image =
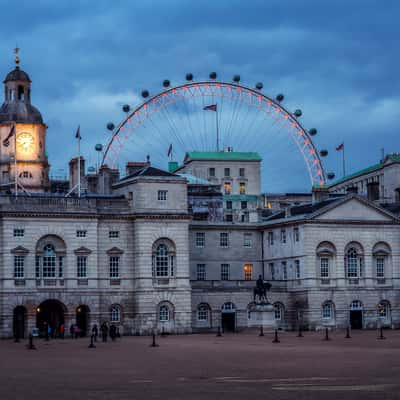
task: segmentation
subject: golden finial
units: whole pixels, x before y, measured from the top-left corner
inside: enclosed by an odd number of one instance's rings
[[[19,67],[20,60],[19,55],[19,50],[20,50],[17,45],[15,49],[14,48],[15,57],[15,61],[16,67]]]

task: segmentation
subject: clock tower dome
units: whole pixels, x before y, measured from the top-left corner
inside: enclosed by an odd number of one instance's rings
[[[46,131],[47,127],[44,123],[41,114],[31,103],[31,81],[27,73],[20,69],[18,51],[17,47],[14,70],[8,73],[4,81],[5,89],[5,97],[4,102],[0,108],[0,189],[15,190],[15,179],[18,185],[18,191],[35,192],[49,191],[49,166],[46,153]]]

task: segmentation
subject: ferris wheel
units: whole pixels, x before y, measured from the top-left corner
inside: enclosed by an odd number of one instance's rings
[[[159,93],[151,95],[147,89],[140,92],[143,99],[141,104],[134,106],[126,104],[122,108],[125,115],[121,122],[116,124],[109,122],[106,127],[112,134],[104,149],[101,165],[118,168],[123,172],[124,164],[130,161],[142,161],[149,155],[153,165],[166,169],[169,161],[182,161],[186,153],[192,151],[221,151],[227,149],[239,152],[258,152],[263,160],[261,173],[265,178],[263,189],[278,191],[283,188],[287,179],[304,182],[309,181],[312,186],[326,185],[327,179],[334,179],[334,173],[325,173],[322,158],[328,156],[328,151],[324,149],[318,150],[312,139],[317,135],[317,130],[313,128],[306,130],[299,121],[303,112],[299,109],[291,111],[283,106],[284,94],[279,94],[272,98],[263,93],[263,83],[258,83],[252,88],[241,83],[240,75],[235,75],[231,82],[217,80],[217,73],[211,72],[207,80],[195,81],[192,73],[186,74],[186,83],[174,87],[168,79],[163,81],[163,88]],[[96,145],[97,152],[103,150],[100,145]]]

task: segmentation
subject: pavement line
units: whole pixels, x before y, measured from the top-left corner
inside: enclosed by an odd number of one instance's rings
[[[384,391],[391,387],[395,386],[397,385],[389,384],[363,385],[324,385],[302,384],[292,385],[288,384],[290,385],[272,386],[272,390],[289,391],[350,391]]]

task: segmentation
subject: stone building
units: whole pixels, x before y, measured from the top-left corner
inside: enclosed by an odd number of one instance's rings
[[[281,329],[336,327],[373,328],[380,324],[391,327],[400,327],[400,266],[399,217],[360,193],[327,193],[335,188],[320,188],[311,195],[283,196],[286,204],[262,215],[263,203],[260,187],[260,158],[257,154],[228,151],[217,153],[188,153],[183,166],[173,173],[152,167],[150,160],[128,163],[125,176],[121,178],[118,171],[104,166],[96,173],[85,174],[84,158],[70,161],[70,182],[49,182],[45,143],[46,127],[38,110],[30,106],[30,78],[18,66],[5,79],[6,99],[0,110],[0,156],[3,184],[0,198],[0,337],[25,336],[36,326],[42,333],[49,324],[57,335],[61,326],[77,325],[84,335],[95,324],[116,324],[123,335],[148,334],[155,330],[176,333],[216,330],[220,325],[225,330],[242,330],[253,324],[253,288],[259,275],[273,284],[268,298],[275,306],[275,319]],[[82,170],[83,196],[65,194],[76,184],[78,161]],[[33,151],[29,156],[18,150],[18,136],[29,132],[33,139],[25,146]],[[33,177],[22,177],[18,193],[14,192],[15,163],[18,171],[29,171]],[[12,157],[14,134],[17,140],[16,161]],[[52,187],[56,193],[45,193]],[[225,189],[229,182],[230,194]]]

